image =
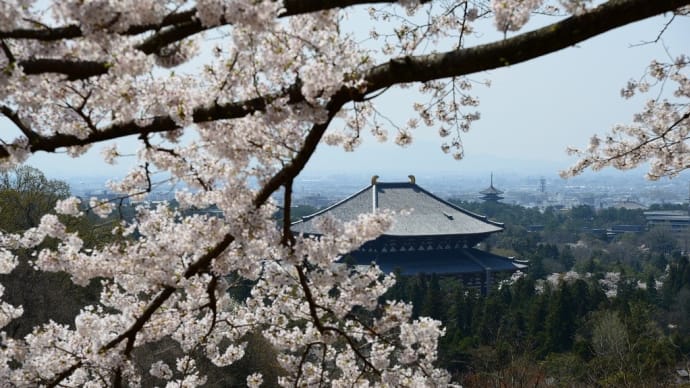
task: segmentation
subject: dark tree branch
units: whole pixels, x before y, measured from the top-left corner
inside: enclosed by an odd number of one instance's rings
[[[646,147],[652,145],[658,141],[663,140],[665,143],[659,146],[660,149],[669,148],[680,141],[669,143],[666,136],[674,130],[679,125],[690,118],[690,111],[685,113],[677,120],[667,128],[660,134],[655,136],[650,137],[643,141],[617,155],[612,156],[602,159],[606,164],[622,157],[626,158],[629,156],[639,152]],[[594,161],[590,161],[583,169],[592,165]],[[687,140],[686,136],[683,140]]]
[[[334,116],[348,100],[349,96],[346,92],[341,91],[333,97],[327,107],[329,115],[326,121],[322,123],[314,125],[306,137],[302,147],[290,163],[285,166],[263,185],[255,198],[255,204],[262,204],[276,191],[283,185],[292,180],[300,173],[310,159]]]
[[[2,105],[0,108],[0,112],[10,120],[27,138],[30,142],[35,140],[40,136],[28,127],[19,117],[17,112],[6,106]]]
[[[191,20],[181,23],[155,34],[151,37],[147,39],[142,43],[136,46],[137,49],[147,54],[155,54],[160,52],[164,48],[171,44],[177,42],[210,28],[203,27],[198,19],[191,19]]]
[[[83,31],[76,25],[67,25],[69,26],[56,27],[52,28],[48,27],[44,27],[36,29],[31,29],[25,28],[6,31],[0,31],[0,39],[11,39],[32,40],[48,42],[69,39],[76,39],[84,36]],[[148,24],[132,26],[122,33],[122,35],[136,35],[150,31],[156,31],[169,26],[187,22],[193,19],[196,13],[196,9],[173,13],[165,17],[161,23],[157,24]]]
[[[34,58],[16,62],[23,70],[26,75],[33,75],[49,73],[62,74],[67,76],[67,80],[74,80],[87,79],[92,77],[106,74],[110,66],[107,63],[95,61],[73,60],[69,60],[46,58]]]
[[[397,58],[373,68],[365,76],[368,85],[367,93],[392,85],[411,82],[422,82],[462,75],[513,65],[564,49],[590,38],[616,28],[690,4],[690,0],[611,0],[589,12],[581,15],[571,17],[556,23],[497,42],[443,53]]]
[[[141,44],[137,48],[148,54],[155,53],[164,47],[168,45],[209,29],[216,28],[219,26],[213,26],[209,27],[203,26],[199,20],[195,18],[191,18],[187,21],[173,26],[157,33],[147,39]],[[284,0],[284,11],[278,16],[281,18],[303,14],[339,8],[344,8],[355,5],[381,3],[394,3],[398,0],[325,0],[321,1],[317,0]],[[223,18],[220,25],[228,25],[229,23]],[[422,3],[427,2],[431,0],[424,0]]]
[[[206,341],[215,328],[217,321],[217,298],[215,293],[218,285],[218,276],[212,275],[211,279],[208,284],[206,291],[209,298],[209,302],[203,307],[207,307],[211,310],[212,314],[212,322],[202,340],[202,341]]]
[[[381,374],[381,371],[372,364],[369,360],[359,349],[357,345],[353,339],[342,330],[336,327],[328,326],[322,328],[326,331],[330,331],[338,334],[345,339],[351,349],[360,360],[373,372],[379,375]]]
[[[204,181],[198,171],[191,164],[187,159],[174,150],[168,148],[157,146],[152,145],[149,139],[148,134],[143,134],[139,137],[141,141],[142,140],[146,148],[153,150],[153,151],[163,153],[179,159],[184,163],[185,163],[194,177],[196,182],[206,191],[210,191],[212,187],[213,183],[212,181],[208,183]]]
[[[153,315],[177,289],[171,286],[166,286],[147,307],[143,312],[130,327],[130,328],[101,348],[107,350],[114,348],[123,341],[127,340],[124,354],[128,357],[133,349],[134,343],[138,334]],[[204,255],[188,267],[184,275],[185,278],[190,278],[198,274],[210,265],[213,260],[221,254],[234,241],[234,237],[228,234],[223,240],[216,245]]]
[[[294,381],[294,386],[297,387],[299,382],[302,377],[303,371],[303,366],[307,360],[309,354],[312,348],[316,345],[324,345],[320,343],[309,343],[306,347],[301,356],[300,361],[297,368],[297,374]]]
[[[91,118],[90,115],[84,112],[84,107],[88,99],[89,98],[84,98],[80,106],[75,107],[69,103],[66,104],[66,107],[70,109],[78,115],[84,122],[89,130],[93,133],[97,133],[98,129],[96,125]]]
[[[292,193],[293,179],[289,179],[284,185],[284,190],[283,199],[284,197],[283,208],[282,233],[281,244],[285,246],[294,246],[295,240],[294,236],[291,230],[291,215],[292,197]]]
[[[90,133],[87,137],[83,138],[67,134],[56,134],[49,136],[39,136],[28,144],[31,152],[43,151],[48,152],[53,152],[59,148],[74,146],[80,146],[129,136],[172,131],[180,128],[171,117],[160,116],[151,119],[147,125],[140,125],[133,122],[118,124],[102,129],[95,133]],[[257,111],[263,111],[267,105],[277,98],[287,95],[291,96],[290,103],[296,103],[304,100],[300,93],[300,85],[295,85],[286,91],[266,98],[258,98],[237,102],[200,107],[193,111],[193,122],[199,123],[227,119],[240,118]],[[9,153],[5,147],[0,146],[0,159],[8,157]]]
[[[5,56],[8,60],[10,64],[15,64],[16,60],[5,40],[0,40],[0,46]]]
[[[650,41],[643,41],[639,43],[630,45],[631,47],[635,47],[650,44],[654,44],[659,42],[670,25],[675,21],[677,14],[674,14],[664,25],[657,35],[657,36],[654,40]]]
[[[190,10],[172,13],[164,18],[160,24],[146,24],[130,26],[122,35],[137,35],[148,32],[156,31],[153,35],[145,40],[138,48],[147,53],[156,53],[163,47],[180,40],[203,31],[218,26],[204,27],[196,17],[197,10],[194,8]],[[0,31],[0,39],[14,39],[43,41],[47,42],[84,37],[83,31],[76,25],[65,26],[52,28],[43,26],[36,29],[22,28],[6,31]],[[284,11],[279,17],[286,17],[337,8],[342,8],[362,4],[387,3],[394,3],[398,0],[285,0],[284,5]],[[222,25],[228,25],[227,21],[222,21]]]
[[[316,309],[316,303],[311,291],[306,274],[302,265],[296,265],[295,267],[297,271],[299,279],[300,285],[304,293],[309,309],[310,316],[312,321],[319,332],[324,333],[324,326],[320,318]]]
[[[50,28],[31,29],[23,28],[6,31],[0,31],[0,39],[22,39],[42,41],[54,41],[66,39],[74,39],[83,36],[81,29],[76,24],[62,27]]]
[[[332,9],[339,8],[344,8],[356,5],[383,3],[395,3],[399,0],[285,0],[284,3],[285,12],[281,13],[280,17],[284,17]],[[422,0],[421,3],[426,3],[432,0]]]
[[[60,385],[62,381],[69,377],[73,373],[83,365],[81,361],[78,361],[67,369],[62,372],[55,377],[52,381],[48,382],[43,382],[47,387],[51,388],[56,387]]]
[[[569,18],[534,31],[526,33],[495,43],[451,51],[446,53],[394,59],[387,64],[378,66],[372,70],[379,70],[376,75],[372,74],[375,78],[388,78],[397,75],[386,72],[386,66],[404,67],[408,73],[421,72],[417,77],[408,75],[407,80],[387,81],[388,85],[404,82],[423,81],[462,75],[518,63],[565,48],[602,33],[621,26],[682,7],[690,4],[690,0],[611,0],[589,12]],[[87,78],[107,73],[109,64],[96,62],[37,58],[19,62],[27,74],[54,73],[64,74],[71,80]],[[137,47],[147,53],[153,53],[168,45],[195,33],[201,32],[203,28],[195,18],[191,19],[154,35]],[[292,2],[288,1],[285,12],[281,17],[327,9],[373,2],[360,0],[334,0],[321,2],[302,0]]]
[[[523,62],[567,47],[620,26],[690,4],[690,0],[659,0],[652,2],[645,0],[612,0],[585,14],[572,17],[537,30],[518,35],[498,42],[436,54],[397,58],[374,67],[363,74],[367,86],[365,91],[343,88],[330,101],[328,111],[334,114],[346,102],[363,100],[366,95],[400,83],[421,82],[473,73]],[[111,126],[81,139],[72,135],[58,134],[30,139],[30,152],[44,151],[51,152],[62,147],[77,146],[144,133],[164,132],[179,129],[171,117],[160,117],[153,118],[150,124],[141,126],[131,122]],[[300,91],[302,85],[296,84],[282,92],[267,97],[197,108],[193,113],[193,122],[203,122],[243,117],[256,111],[261,111],[276,98],[289,95],[292,104],[305,101]],[[107,71],[107,65],[96,62],[78,62],[54,59],[41,60],[35,59],[24,63],[25,72],[35,74],[48,71],[66,74],[70,78],[101,74]],[[274,193],[292,172],[286,169],[302,169],[296,165],[291,164],[284,169],[281,176],[274,177],[260,194],[261,202],[265,201],[266,193]],[[311,131],[305,143],[308,148],[316,145],[312,141],[321,137],[320,131],[325,131],[325,125],[318,131]],[[10,156],[5,147],[0,146],[0,159]],[[300,157],[295,160],[301,163],[307,161]],[[300,152],[301,155],[310,155],[310,152]]]

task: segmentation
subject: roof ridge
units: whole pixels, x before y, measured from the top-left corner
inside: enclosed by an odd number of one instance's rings
[[[312,233],[316,232],[314,220],[330,215],[342,221],[348,221],[356,218],[357,214],[370,213],[375,213],[381,208],[391,209],[395,211],[396,224],[400,230],[395,227],[383,235],[391,235],[427,237],[449,235],[481,236],[504,230],[505,224],[491,220],[487,217],[467,210],[438,196],[418,185],[413,180],[400,182],[379,182],[372,178],[372,183],[356,192],[312,214],[304,216],[290,224],[303,232]],[[423,210],[417,215],[409,215],[403,211],[397,210],[416,209],[419,205]],[[446,218],[439,219],[434,218],[444,213]],[[455,214],[455,218],[447,214]],[[403,222],[398,226],[397,221]]]
[[[308,220],[324,213],[338,206],[351,200],[361,194],[372,188],[375,185],[369,185],[365,187],[345,198],[337,202],[336,202],[329,206],[314,213],[310,214],[306,216],[302,216],[301,219],[291,223],[292,225]]]

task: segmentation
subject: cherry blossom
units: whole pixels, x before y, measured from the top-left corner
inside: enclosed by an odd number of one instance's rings
[[[664,63],[654,60],[650,64],[644,76],[639,80],[630,80],[621,91],[621,97],[629,98],[637,93],[644,94],[658,93],[661,88],[670,89],[673,93],[655,96],[647,101],[643,110],[634,116],[631,124],[620,124],[613,127],[610,133],[604,137],[596,136],[592,138],[587,149],[583,150],[573,147],[569,152],[580,157],[579,161],[568,170],[563,172],[562,176],[571,176],[588,168],[597,170],[610,166],[620,169],[632,169],[646,162],[650,162],[647,178],[655,180],[665,176],[674,177],[690,166],[688,135],[690,131],[690,81],[688,77],[688,58],[682,53],[672,61]]]
[[[347,266],[342,257],[391,227],[391,213],[364,214],[352,222],[324,219],[319,236],[294,235],[289,227],[293,183],[319,146],[335,145],[352,152],[369,137],[407,147],[425,125],[440,133],[441,150],[460,160],[464,153],[462,137],[480,117],[480,101],[472,90],[491,84],[470,74],[522,62],[555,51],[629,23],[669,11],[682,15],[689,0],[620,0],[594,5],[584,0],[393,1],[106,0],[10,1],[0,2],[0,113],[11,123],[0,142],[0,163],[5,167],[21,164],[38,152],[62,152],[77,159],[98,142],[107,164],[133,159],[134,166],[124,178],[107,183],[118,198],[62,199],[37,227],[16,234],[0,233],[0,272],[8,273],[18,264],[18,252],[25,251],[34,270],[66,273],[78,285],[101,282],[99,302],[82,308],[71,326],[48,321],[23,338],[12,338],[0,331],[0,381],[17,386],[137,386],[148,377],[162,380],[169,386],[199,386],[207,379],[191,354],[202,354],[218,366],[231,365],[251,351],[246,336],[257,333],[270,343],[284,372],[276,383],[251,373],[244,382],[249,386],[283,385],[364,386],[447,386],[451,377],[436,365],[438,340],[444,333],[442,323],[423,317],[413,320],[411,305],[383,298],[396,279],[376,266]],[[672,175],[687,167],[688,98],[687,57],[680,55],[675,60],[652,62],[645,76],[626,85],[622,94],[651,93],[663,83],[674,85],[672,96],[651,100],[629,125],[615,127],[611,135],[593,138],[572,172],[611,165],[625,169],[652,159],[651,176]],[[90,248],[66,220],[91,214],[112,220],[120,200],[140,200],[133,220],[112,222],[113,240]],[[391,89],[415,86],[423,97],[409,108],[417,117],[388,117],[377,106],[377,98]],[[182,351],[175,362],[156,360],[144,366],[135,351],[163,340],[173,340]],[[468,47],[468,39],[488,17],[505,36],[501,41]],[[178,206],[146,203],[147,194],[161,184],[173,183]],[[0,302],[0,327],[21,315],[23,308]],[[534,12],[554,15],[551,24],[523,33]],[[346,28],[349,19],[366,13],[372,28],[361,32]],[[239,301],[228,290],[250,281],[249,297]],[[133,138],[140,144],[135,152],[117,149],[120,138]],[[193,209],[217,208],[220,216],[194,214]],[[280,207],[284,210],[280,221],[273,218]]]

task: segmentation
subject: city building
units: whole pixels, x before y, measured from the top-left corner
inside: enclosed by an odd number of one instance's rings
[[[657,211],[645,211],[644,214],[648,227],[660,226],[664,226],[678,232],[687,230],[690,225],[690,216],[686,210],[659,210]]]
[[[510,276],[514,271],[526,271],[527,265],[514,260],[477,249],[476,245],[490,235],[503,230],[503,224],[489,220],[483,216],[477,215],[441,199],[416,184],[414,176],[410,176],[410,182],[378,182],[378,176],[373,176],[370,185],[333,205],[293,223],[292,228],[293,232],[319,236],[318,221],[326,216],[345,222],[355,220],[360,214],[388,210],[395,212],[393,225],[386,233],[342,258],[342,262],[355,265],[369,265],[374,261],[384,272],[398,272],[405,276],[423,273],[457,277],[467,286],[477,288],[486,293],[496,281]]]

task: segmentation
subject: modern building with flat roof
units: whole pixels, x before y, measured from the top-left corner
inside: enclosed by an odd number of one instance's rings
[[[658,210],[656,211],[645,211],[644,214],[648,227],[659,226],[665,226],[674,231],[685,231],[690,225],[690,216],[686,210]]]

